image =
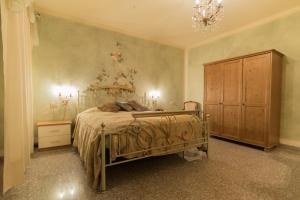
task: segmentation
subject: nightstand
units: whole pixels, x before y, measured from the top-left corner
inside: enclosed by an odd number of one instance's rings
[[[49,121],[45,122],[39,122],[37,123],[38,131],[38,147],[39,149],[53,147],[69,145],[71,144],[71,121]]]

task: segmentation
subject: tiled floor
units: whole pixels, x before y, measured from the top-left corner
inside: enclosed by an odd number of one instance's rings
[[[300,155],[299,151],[280,148],[267,152],[244,146],[210,138],[210,146],[209,159],[188,162],[175,155],[160,157],[137,161],[110,168],[108,174],[108,191],[102,194],[92,190],[88,183],[85,173],[78,155],[74,150],[70,149],[49,151],[36,153],[27,172],[27,182],[6,193],[5,199],[16,200],[28,199],[32,200],[55,199],[89,199],[150,200],[180,199],[185,200],[208,200],[213,199],[220,200],[224,199],[231,200],[282,200],[286,199],[295,200],[300,200]]]

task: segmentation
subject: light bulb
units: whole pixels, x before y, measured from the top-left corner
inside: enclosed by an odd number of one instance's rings
[[[195,0],[195,4],[198,5],[200,4],[200,0]]]

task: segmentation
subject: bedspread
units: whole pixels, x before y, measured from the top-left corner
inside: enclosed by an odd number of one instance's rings
[[[110,152],[112,160],[114,160],[120,155],[125,155],[124,158],[130,158],[142,156],[144,153],[139,153],[129,154],[129,153],[156,147],[163,147],[167,145],[181,145],[184,141],[188,141],[194,138],[198,138],[203,136],[203,126],[200,120],[196,116],[190,115],[184,115],[161,117],[151,117],[134,119],[130,112],[122,112],[114,113],[101,111],[96,108],[92,108],[77,115],[76,121],[76,125],[73,136],[74,138],[73,146],[77,148],[87,173],[89,179],[92,183],[94,188],[98,187],[101,167],[101,124],[104,123],[106,128],[104,130],[107,135],[106,145]],[[168,150],[178,148],[178,146],[172,146],[161,149],[149,150],[146,154],[156,155],[160,155],[168,148]],[[111,143],[109,143],[109,134],[111,134]]]

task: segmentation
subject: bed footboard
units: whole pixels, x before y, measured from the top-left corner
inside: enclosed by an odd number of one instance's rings
[[[192,148],[196,148],[206,153],[207,158],[208,156],[208,142],[209,124],[209,120],[210,116],[208,114],[204,117],[200,117],[200,111],[178,111],[176,112],[157,112],[137,113],[133,113],[132,116],[134,119],[133,123],[139,123],[139,119],[143,118],[156,117],[160,117],[172,125],[172,123],[176,123],[176,116],[183,115],[192,115],[195,120],[202,125],[201,132],[202,133],[198,133],[199,137],[196,137],[187,141],[183,141],[180,143],[163,145],[161,146],[144,148],[144,149],[136,151],[124,153],[119,150],[115,156],[114,154],[114,158],[125,157],[129,159],[120,161],[113,161],[111,150],[112,146],[112,137],[115,136],[124,135],[124,133],[116,133],[106,132],[104,123],[101,124],[101,184],[101,188],[100,188],[102,192],[106,191],[106,167],[120,164],[153,156],[170,154],[183,152]],[[107,146],[108,144],[109,152],[109,156],[106,155],[105,151]],[[134,128],[139,126],[127,126]],[[140,156],[134,156],[138,154]]]

